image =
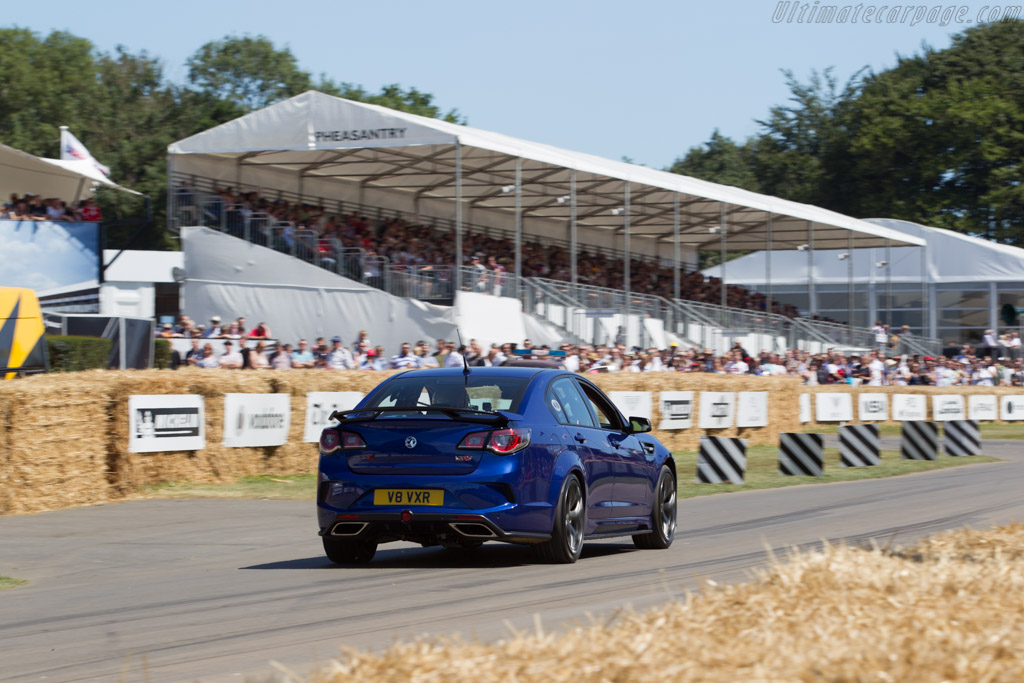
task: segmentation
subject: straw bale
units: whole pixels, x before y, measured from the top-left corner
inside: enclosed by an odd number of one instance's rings
[[[57,509],[77,505],[101,503],[109,500],[110,491],[107,479],[107,444],[109,425],[106,398],[101,387],[94,388],[92,373],[76,373],[80,376],[33,376],[4,384],[0,392],[4,405],[4,437],[0,443],[5,470],[5,512],[20,513]]]
[[[423,681],[525,682],[672,681],[1024,681],[1024,525],[1017,524],[987,532],[959,531],[928,540],[899,553],[829,546],[818,552],[791,553],[787,561],[755,572],[750,582],[720,587],[710,580],[700,592],[641,613],[625,610],[581,624],[561,633],[545,632],[539,621],[534,632],[518,633],[495,644],[448,639],[399,642],[380,652],[345,650],[343,656],[309,678],[319,683]]]
[[[0,514],[5,514],[10,511],[11,499],[11,478],[8,445],[8,425],[11,402],[9,397],[0,392]]]

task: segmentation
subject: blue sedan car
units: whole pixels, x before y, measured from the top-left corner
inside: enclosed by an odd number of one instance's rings
[[[371,561],[380,543],[402,540],[454,548],[472,548],[491,540],[531,545],[548,562],[573,563],[579,557],[584,539],[630,536],[639,548],[664,549],[671,545],[676,527],[676,465],[670,452],[650,433],[651,421],[641,417],[624,418],[604,393],[586,378],[560,370],[531,367],[480,367],[413,370],[392,376],[380,384],[352,410],[334,414],[338,424],[324,429],[320,442],[318,512],[323,547],[330,561],[345,564]]]

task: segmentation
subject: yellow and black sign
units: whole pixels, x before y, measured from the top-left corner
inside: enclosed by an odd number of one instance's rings
[[[44,334],[44,324],[39,302],[33,290],[18,288],[0,287],[0,377],[10,379],[21,373],[46,372],[48,357]]]

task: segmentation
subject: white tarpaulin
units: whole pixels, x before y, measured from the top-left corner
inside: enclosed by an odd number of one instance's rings
[[[423,340],[456,339],[456,330],[453,309],[394,296],[269,249],[255,245],[207,228],[191,227],[182,230],[186,280],[182,287],[183,307],[194,320],[205,321],[217,314],[226,322],[243,315],[249,323],[267,322],[275,338],[294,344],[300,338],[332,337],[338,335],[349,345],[361,330],[367,330],[371,343],[383,345],[387,353],[397,353],[399,343]]]
[[[735,408],[735,392],[700,392],[699,407],[699,427],[703,429],[720,429],[733,427]]]
[[[768,400],[769,392],[738,392],[737,405],[737,427],[759,427],[768,425]]]
[[[651,392],[622,391],[609,391],[608,396],[622,414],[628,420],[632,417],[644,417],[651,420],[653,415],[652,404],[652,396]]]
[[[850,394],[844,393],[820,392],[815,395],[816,399],[815,410],[815,419],[819,422],[848,422],[853,420],[852,400]]]
[[[306,395],[307,401],[304,432],[304,442],[318,442],[322,431],[331,422],[329,418],[336,411],[350,410],[355,407],[365,394],[359,392],[308,392]]]
[[[972,394],[968,396],[968,419],[982,421],[990,421],[998,419],[998,398],[994,395],[982,395]]]
[[[921,395],[893,394],[892,409],[892,419],[895,421],[919,421],[927,419],[927,397]]]
[[[966,414],[965,403],[963,395],[940,395],[932,397],[933,421],[962,420],[966,419]]]
[[[260,394],[226,393],[224,397],[224,422],[223,445],[227,447],[263,447],[284,445],[288,439],[291,415],[289,394]]]
[[[694,403],[694,391],[664,391],[659,393],[659,399],[661,419],[658,429],[662,430],[679,429],[689,429],[693,426]]]
[[[129,397],[129,422],[130,434],[129,451],[134,453],[202,450],[205,446],[204,398],[197,395],[134,395]]]
[[[140,194],[120,186],[106,178],[93,164],[85,160],[64,160],[40,158],[8,146],[0,145],[0,194],[5,200],[12,193],[24,194],[29,193],[49,198],[58,198],[68,202],[91,196],[95,185],[100,185],[135,194]]]
[[[492,342],[500,345],[507,342],[519,344],[528,337],[524,323],[521,300],[508,297],[496,297],[489,294],[466,292],[456,292],[454,304],[455,312],[455,320],[464,343],[468,346],[471,339],[475,339],[483,347],[485,354]],[[537,345],[547,342],[539,342],[530,338]]]
[[[860,422],[883,421],[888,420],[888,396],[883,393],[860,393],[858,396],[858,418]]]

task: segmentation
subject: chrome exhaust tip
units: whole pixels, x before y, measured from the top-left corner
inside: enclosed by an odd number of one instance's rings
[[[497,538],[496,534],[486,525],[479,523],[450,523],[451,528],[464,537],[473,538]]]
[[[359,535],[368,526],[368,522],[340,522],[333,526],[330,535],[333,536],[350,536],[348,537]]]

